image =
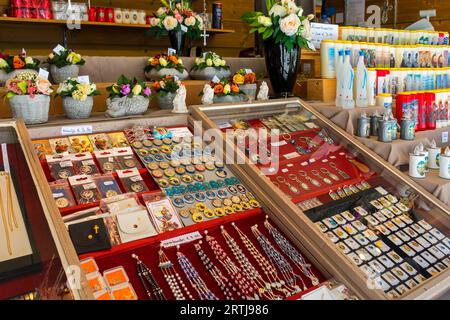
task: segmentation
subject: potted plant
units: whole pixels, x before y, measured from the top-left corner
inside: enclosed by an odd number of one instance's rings
[[[190,72],[191,78],[198,80],[212,80],[215,76],[220,79],[227,78],[231,75],[230,68],[226,65],[226,61],[220,56],[213,52],[205,52],[202,57],[196,58],[193,67]]]
[[[256,99],[257,83],[256,74],[250,70],[246,69],[239,69],[233,76],[233,82],[237,84],[242,92],[247,95],[249,99],[254,100]]]
[[[210,85],[214,91],[214,95],[213,102],[216,103],[226,103],[241,102],[246,100],[244,94],[240,91],[239,86],[231,81],[231,83],[227,78],[223,78],[220,82],[211,82]]]
[[[0,52],[0,85],[2,85],[9,79],[14,77],[22,72],[39,74],[36,71],[38,68],[40,61],[29,56],[28,57],[25,52],[21,53],[22,54],[12,56],[10,55],[4,55]]]
[[[175,76],[182,80],[188,79],[189,75],[187,71],[184,66],[182,59],[175,55],[159,54],[149,59],[147,65],[144,70],[147,79],[154,80],[159,79],[166,76]]]
[[[152,86],[153,92],[157,98],[158,104],[161,109],[173,109],[173,101],[176,95],[176,92],[179,88],[182,83],[178,80],[171,76],[167,76],[157,81],[153,82]]]
[[[14,118],[22,118],[26,124],[33,124],[44,123],[48,121],[49,108],[50,102],[50,94],[52,93],[51,84],[48,80],[40,77],[33,72],[23,72],[18,74],[14,77],[7,80],[5,86],[7,90],[6,98],[8,98]]]
[[[70,78],[74,78],[78,77],[79,73],[79,66],[85,64],[85,61],[80,54],[77,53],[70,49],[65,49],[57,53],[54,52],[50,53],[48,58],[46,62],[50,65],[50,72],[53,79],[56,83],[61,83]]]
[[[303,9],[295,4],[295,0],[266,0],[266,4],[268,12],[268,17],[261,12],[250,12],[246,13],[241,17],[245,22],[249,23],[252,28],[249,32],[258,32],[262,37],[264,41],[266,66],[271,82],[273,90],[276,96],[284,96],[291,95],[296,78],[301,49],[306,48],[313,50],[315,49],[311,42],[310,22],[314,17],[314,15],[303,16]]]
[[[171,47],[176,50],[178,55],[185,56],[189,56],[192,40],[200,38],[203,27],[203,19],[193,11],[188,1],[176,0],[161,0],[162,6],[155,12],[153,17],[149,19],[149,21],[151,28],[156,34],[156,38],[169,35]]]
[[[59,85],[56,96],[62,97],[62,103],[64,111],[68,118],[73,119],[82,119],[89,118],[91,114],[93,106],[93,96],[100,95],[100,92],[96,89],[96,85],[92,83],[80,83],[77,78],[70,78],[65,81]]]
[[[112,117],[119,117],[133,115],[139,115],[145,113],[148,108],[151,96],[151,89],[142,81],[135,78],[133,80],[129,79],[122,74],[118,79],[117,83],[107,88],[109,95],[107,102],[107,108],[106,115]]]

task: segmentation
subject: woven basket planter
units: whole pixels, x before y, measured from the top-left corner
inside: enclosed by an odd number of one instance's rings
[[[85,101],[81,101],[74,99],[71,97],[64,97],[62,101],[63,108],[67,117],[71,119],[85,119],[90,117],[92,111],[93,105],[93,96],[88,96]]]
[[[17,95],[9,99],[9,103],[11,107],[13,118],[19,119],[20,117],[27,124],[37,124],[44,123],[48,121],[49,110],[50,100],[50,96],[46,95],[36,95],[32,98],[31,96],[27,95]]]

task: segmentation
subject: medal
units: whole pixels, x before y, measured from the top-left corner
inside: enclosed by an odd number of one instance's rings
[[[209,209],[205,209],[203,213],[206,218],[210,219],[215,217],[215,213],[214,210]]]
[[[114,170],[114,163],[110,162],[107,162],[103,163],[102,167],[104,172],[109,172]]]
[[[181,217],[184,218],[189,218],[191,215],[189,211],[187,210],[181,210],[178,212]]]
[[[191,165],[187,165],[186,168],[185,166],[186,172],[191,173],[195,173],[196,171],[195,167]]]
[[[153,157],[152,157],[148,155],[144,157],[143,156],[142,161],[146,164],[148,164],[154,161]]]
[[[206,194],[207,199],[212,200],[216,198],[216,193],[213,191],[206,191],[205,196]]]
[[[168,187],[170,183],[169,184],[168,180],[164,179],[159,179],[157,183],[158,183],[158,185],[164,188]]]
[[[229,192],[234,195],[238,193],[238,191],[236,187],[234,186],[228,186],[227,188],[228,192]]]
[[[216,216],[221,217],[225,215],[226,214],[224,209],[222,208],[215,208],[214,211],[216,215]]]
[[[235,186],[240,193],[246,193],[247,191],[246,187],[240,184],[238,184]]]
[[[202,164],[196,164],[195,167],[198,172],[202,172],[206,170],[205,166]]]
[[[148,155],[149,153],[149,151],[147,149],[143,148],[144,149],[140,149],[136,152],[142,157],[144,157]]]
[[[221,207],[222,205],[222,201],[219,199],[215,199],[213,200],[212,201],[212,205],[217,208],[217,207]]]
[[[106,198],[110,198],[115,196],[119,194],[114,190],[107,190],[105,194]]]
[[[144,187],[141,182],[136,182],[132,184],[131,185],[130,187],[132,191],[138,193],[143,191],[144,189]]]
[[[154,169],[151,173],[153,177],[154,176],[156,178],[162,178],[164,174],[162,173],[164,172],[159,169],[155,170]]]
[[[242,206],[240,204],[236,204],[236,203],[232,205],[233,210],[236,212],[242,212],[243,210]]]
[[[182,175],[186,172],[184,167],[178,166],[180,167],[176,167],[175,170],[175,172],[180,175]]]
[[[58,177],[62,179],[66,179],[72,176],[72,174],[70,170],[66,169],[62,169],[58,171]]]
[[[236,204],[239,203],[240,203],[240,198],[237,196],[232,196],[231,199],[232,202]]]
[[[249,203],[245,202],[241,202],[240,204],[244,210],[248,210],[252,208]]]
[[[183,199],[179,198],[176,198],[172,199],[172,202],[175,207],[180,208],[184,207],[185,205],[185,203]]]
[[[164,143],[162,141],[158,139],[154,139],[153,142],[154,145],[156,146],[160,146]]]
[[[225,166],[224,165],[222,162],[218,161],[217,161],[213,164],[217,167],[215,168],[221,169]]]
[[[84,190],[80,192],[80,197],[85,200],[90,201],[94,196],[94,192],[91,190]]]
[[[152,171],[154,170],[158,170],[159,168],[158,164],[154,162],[149,163],[147,164],[147,168]]]
[[[194,194],[195,198],[198,202],[202,202],[206,200],[206,198],[205,194],[201,192],[198,192]]]
[[[201,212],[205,211],[207,209],[206,205],[202,202],[198,202],[200,203],[195,204],[195,208],[199,210]]]
[[[241,201],[246,202],[250,201],[249,200],[248,197],[244,194],[242,194],[238,197],[240,197]]]
[[[189,204],[191,204],[195,202],[195,198],[190,194],[187,194],[183,196],[184,201]]]
[[[228,199],[224,199],[223,202],[224,206],[232,206],[233,203],[232,200]]]
[[[161,152],[165,154],[170,154],[172,150],[169,146],[162,146],[159,148],[160,152]]]
[[[151,147],[153,145],[152,141],[151,141],[147,139],[146,139],[142,141],[142,144],[146,147]]]
[[[174,169],[170,168],[169,168],[165,170],[164,171],[164,175],[168,176],[166,177],[172,177],[176,175],[174,174],[176,174]]]
[[[149,149],[150,154],[154,155],[159,154],[159,150],[157,148],[153,147]]]
[[[133,148],[137,149],[141,149],[143,146],[143,145],[140,141],[136,141],[132,143]]]
[[[204,166],[207,170],[211,171],[215,169],[215,166],[213,162],[208,162],[204,164]]]
[[[257,200],[253,199],[252,198],[249,202],[250,206],[254,208],[258,208],[261,207],[259,202]]]
[[[226,198],[228,195],[226,191],[224,190],[218,190],[217,193],[218,197],[222,199]]]
[[[132,159],[128,159],[124,161],[124,165],[129,168],[132,168],[136,166],[135,161]]]
[[[91,174],[93,171],[92,167],[88,165],[84,165],[80,167],[79,170],[82,174]]]
[[[203,182],[205,178],[204,179],[204,175],[199,173],[195,173],[193,176],[194,180],[198,181],[199,182]]]
[[[63,198],[59,198],[55,200],[56,204],[58,208],[64,208],[68,207],[69,203],[69,202],[66,198],[62,197]]]
[[[164,161],[163,161],[159,163],[159,167],[164,170],[168,168],[170,167],[168,166],[170,166],[168,162]]]
[[[199,223],[204,221],[204,218],[202,214],[198,212],[196,212],[196,213],[192,215],[192,219],[195,223]]]
[[[169,180],[169,183],[172,185],[177,186],[181,184],[179,183],[181,183],[179,178],[175,177],[171,177]]]
[[[181,180],[186,183],[192,183],[193,180],[191,176],[187,174],[183,174],[185,175],[182,175]]]
[[[169,164],[174,168],[178,167],[182,164],[177,160],[171,160]]]
[[[164,161],[164,157],[160,154],[155,154],[154,157],[155,161],[159,162]]]
[[[223,178],[225,178],[227,176],[227,172],[224,170],[219,169],[219,171],[218,169],[215,173],[218,177]]]
[[[235,210],[230,206],[226,206],[223,208],[226,214],[229,215],[235,213]]]
[[[162,139],[162,142],[167,145],[173,144],[172,143],[172,139],[171,139],[167,137],[166,137]]]

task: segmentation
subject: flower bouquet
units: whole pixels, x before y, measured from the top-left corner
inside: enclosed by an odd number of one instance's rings
[[[153,91],[157,98],[159,107],[162,109],[173,109],[173,99],[175,98],[176,92],[179,88],[182,83],[178,80],[173,79],[175,78],[171,76],[167,76],[157,81],[153,82],[152,87]]]
[[[233,76],[233,82],[238,85],[240,90],[250,98],[248,99],[255,100],[256,97],[257,83],[256,74],[250,70],[244,69],[239,69]]]
[[[314,15],[303,16],[303,9],[295,4],[295,0],[266,0],[266,4],[268,12],[268,17],[261,12],[249,12],[243,15],[241,19],[250,24],[251,28],[250,32],[258,32],[264,40],[266,65],[274,92],[278,96],[289,95],[292,91],[297,75],[297,70],[301,48],[315,49],[311,42],[311,33],[310,22],[314,17]]]
[[[57,83],[61,83],[70,78],[74,78],[78,77],[79,71],[79,66],[84,65],[85,61],[80,54],[77,53],[70,49],[65,49],[57,53],[53,52],[49,54],[48,58],[46,62],[50,65],[50,70],[53,80]]]
[[[162,6],[158,9],[154,15],[149,21],[151,28],[156,34],[157,38],[168,35],[173,49],[177,50],[177,54],[184,55],[189,55],[190,45],[186,45],[186,36],[189,42],[193,39],[200,38],[203,27],[203,19],[193,11],[188,1],[176,0],[161,0]]]
[[[139,115],[145,113],[148,108],[152,91],[144,82],[135,78],[133,80],[129,79],[122,74],[118,79],[117,83],[107,88],[109,95],[107,102],[107,108],[106,115],[112,117],[119,117],[133,115]]]
[[[205,52],[202,57],[196,58],[193,67],[190,72],[191,78],[198,80],[212,80],[216,75],[218,79],[227,78],[231,75],[230,68],[226,65],[226,61],[220,56],[213,52]]]
[[[51,84],[48,80],[40,77],[33,72],[23,72],[7,80],[5,85],[7,90],[6,96],[9,100],[12,112],[14,118],[22,118],[26,124],[31,124],[44,123],[48,121],[48,117],[50,101],[50,94],[52,93]]]
[[[188,79],[189,75],[183,63],[182,59],[175,55],[171,55],[169,56],[165,54],[159,54],[148,60],[148,65],[144,68],[146,78],[150,80],[154,80],[162,78],[166,76],[175,76],[182,80]]]
[[[213,102],[215,103],[238,102],[245,101],[245,95],[241,91],[236,83],[230,82],[227,78],[223,78],[220,82],[211,82],[210,85],[214,91],[214,95]]]
[[[25,52],[18,55],[11,56],[9,55],[4,55],[0,53],[0,85],[4,84],[9,78],[12,78],[19,74],[23,72],[39,74],[36,71],[38,68],[40,61],[28,56],[27,57]]]
[[[62,97],[63,104],[63,108],[68,118],[73,119],[82,119],[89,118],[91,114],[93,106],[93,96],[101,94],[97,89],[95,84],[87,83],[80,83],[77,78],[70,78],[60,84],[57,90],[57,95]]]

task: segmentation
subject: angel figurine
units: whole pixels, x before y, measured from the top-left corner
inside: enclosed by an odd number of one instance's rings
[[[269,94],[268,96],[269,90],[267,83],[264,80],[261,85],[258,93],[257,98],[258,101],[263,100],[269,100]]]
[[[172,113],[188,113],[188,110],[186,104],[186,88],[182,83],[176,91],[176,94],[173,100],[173,108]]]
[[[205,105],[209,105],[213,104],[214,95],[214,91],[209,84],[205,84],[203,91],[202,104]]]

